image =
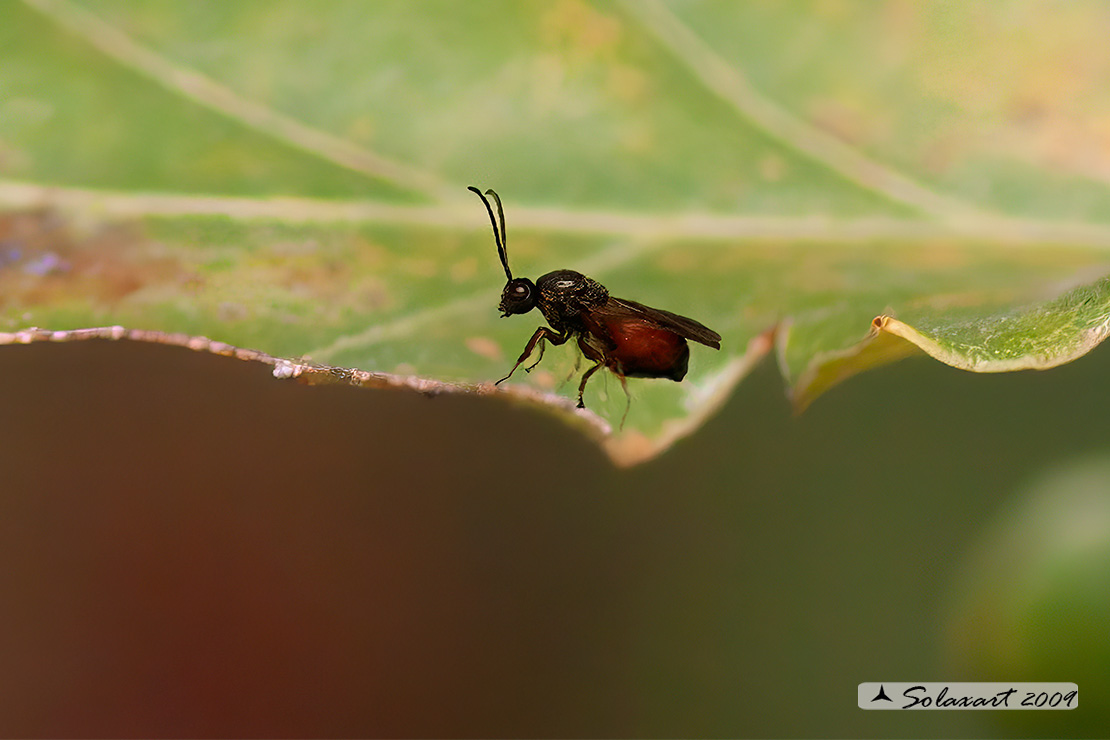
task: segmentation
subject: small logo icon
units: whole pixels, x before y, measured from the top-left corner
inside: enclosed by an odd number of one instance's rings
[[[879,693],[871,700],[872,702],[882,700],[889,702],[894,702],[891,698],[886,695],[884,686],[880,683]]]

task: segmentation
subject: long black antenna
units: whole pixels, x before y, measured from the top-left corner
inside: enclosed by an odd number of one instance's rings
[[[507,255],[507,233],[503,211],[502,204],[498,194],[493,189],[488,189],[485,194],[492,196],[497,206],[502,243]]]
[[[491,204],[478,188],[469,185],[468,189],[478,195],[486,207],[492,226],[500,258],[509,282],[513,279],[507,260],[504,214],[499,196],[492,189],[485,191],[493,197],[497,204],[497,208],[500,219],[500,231],[498,227],[498,222],[494,215]]]

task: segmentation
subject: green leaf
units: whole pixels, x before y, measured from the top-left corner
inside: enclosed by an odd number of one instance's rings
[[[1074,3],[1027,31],[1036,3],[881,5],[617,2],[469,3],[441,2],[218,2],[28,0],[0,6],[0,204],[14,210],[0,221],[0,328],[9,342],[68,335],[18,332],[34,325],[57,331],[120,324],[131,338],[182,334],[260,351],[252,359],[291,358],[303,379],[383,377],[427,389],[491,393],[541,320],[537,313],[501,322],[495,310],[504,280],[482,205],[464,187],[494,187],[505,201],[513,274],[534,277],[561,267],[584,271],[617,295],[695,318],[723,335],[720,353],[695,344],[686,382],[630,379],[630,407],[616,377],[598,373],[587,388],[585,428],[624,427],[605,444],[622,461],[644,459],[696,427],[760,358],[774,348],[799,409],[843,377],[922,349],[946,363],[978,371],[1050,366],[1076,358],[1102,339],[1110,314],[1101,277],[1110,263],[1110,198],[1098,124],[1110,104],[1098,63],[1076,68],[1068,59],[1103,59],[1099,4]],[[576,392],[576,350],[550,347],[537,371],[513,375],[510,394],[569,409]],[[1018,45],[1026,52],[1019,68],[1002,64]]]

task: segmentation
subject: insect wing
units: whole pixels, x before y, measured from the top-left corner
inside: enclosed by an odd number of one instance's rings
[[[591,312],[582,318],[587,331],[582,340],[584,353],[592,359],[604,360],[605,364],[619,375],[628,377],[667,378],[678,381],[684,377],[688,368],[689,350],[686,339],[680,333],[647,320],[642,314],[621,308],[613,311],[601,310]],[[594,354],[587,349],[592,347]]]
[[[624,316],[634,317],[660,328],[668,330],[688,339],[716,349],[720,349],[721,336],[695,320],[663,310],[649,307],[633,301],[611,297],[602,310],[616,320]]]

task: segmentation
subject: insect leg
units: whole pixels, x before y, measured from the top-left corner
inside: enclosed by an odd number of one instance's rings
[[[539,363],[542,359],[544,352],[546,344],[541,337],[538,343],[539,351],[539,356],[535,362],[528,366],[524,368],[526,372],[531,372]]]
[[[578,394],[578,399],[577,408],[585,408],[583,398],[584,389],[589,378],[600,368],[605,364],[600,359],[595,365],[587,370],[584,374],[581,381]]]
[[[570,337],[570,332],[566,332],[562,334],[558,333],[551,329],[540,326],[530,339],[516,363],[507,375],[496,382],[495,385],[507,380],[524,361],[528,359],[539,342],[542,359],[543,343],[545,339],[556,345],[560,345],[566,342]],[[534,363],[531,367],[535,367]]]
[[[560,387],[570,381],[579,372],[583,355],[580,353],[575,353],[575,360],[573,368],[569,374],[559,383]]]

